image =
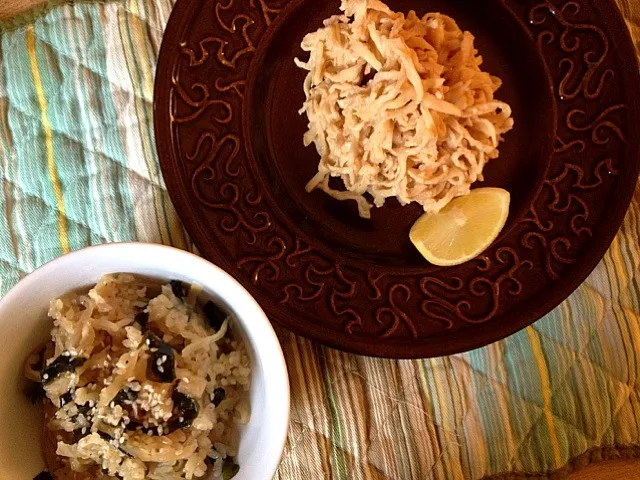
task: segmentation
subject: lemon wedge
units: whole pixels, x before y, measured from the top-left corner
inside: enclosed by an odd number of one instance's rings
[[[495,240],[504,226],[509,213],[510,195],[508,191],[498,188],[479,188],[471,191],[468,195],[455,198],[439,212],[435,214],[424,213],[414,224],[410,232],[410,240],[418,250],[430,263],[440,266],[451,266],[461,264],[479,255]]]

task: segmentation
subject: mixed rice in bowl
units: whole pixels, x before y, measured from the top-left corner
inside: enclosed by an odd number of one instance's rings
[[[121,479],[126,480],[171,480],[203,478],[227,480],[235,476],[240,469],[235,460],[239,443],[238,425],[246,424],[250,418],[249,395],[251,380],[251,362],[243,341],[232,334],[229,314],[214,302],[199,303],[201,287],[173,281],[165,285],[129,274],[104,275],[91,290],[65,295],[50,302],[49,316],[53,319],[51,341],[35,350],[25,362],[25,375],[32,383],[31,396],[42,396],[45,424],[44,454],[50,476],[57,480]]]

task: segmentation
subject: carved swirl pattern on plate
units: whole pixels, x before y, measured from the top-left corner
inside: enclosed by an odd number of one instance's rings
[[[518,2],[525,5],[523,22],[528,25],[548,66],[556,98],[556,139],[551,165],[541,190],[525,216],[507,233],[521,249],[496,245],[453,275],[445,269],[421,274],[368,269],[345,260],[337,260],[321,248],[307,243],[281,221],[261,193],[243,150],[242,115],[248,71],[263,34],[289,2],[285,0],[224,0],[202,2],[214,11],[215,24],[198,41],[180,43],[180,61],[174,66],[170,96],[171,130],[180,143],[182,128],[198,130],[196,141],[179,145],[194,195],[204,207],[216,213],[218,234],[233,237],[237,245],[224,253],[229,263],[248,281],[271,293],[275,303],[340,327],[349,335],[357,336],[364,332],[383,341],[391,337],[419,338],[427,332],[443,331],[486,322],[513,307],[520,296],[536,293],[530,287],[540,288],[558,280],[575,263],[586,240],[590,238],[601,211],[588,200],[591,191],[611,188],[620,172],[618,162],[625,148],[626,129],[624,96],[615,93],[619,86],[612,65],[610,41],[602,29],[591,23],[595,13],[582,3],[572,1]],[[603,106],[594,117],[589,106],[595,103]],[[587,147],[598,155],[587,158],[581,155]],[[203,83],[203,73],[212,80]],[[536,273],[534,265],[543,265]],[[366,310],[353,305],[367,305]]]
[[[598,212],[592,212],[594,205],[586,199],[589,191],[601,187],[610,187],[613,177],[620,174],[615,162],[623,157],[625,145],[624,116],[626,105],[609,99],[616,87],[614,71],[606,65],[610,53],[610,42],[603,30],[597,26],[584,21],[581,17],[583,7],[576,1],[556,2],[547,1],[533,6],[529,12],[528,20],[537,38],[538,47],[545,55],[550,69],[560,73],[555,80],[558,113],[556,139],[551,168],[540,195],[533,204],[525,221],[535,228],[522,235],[521,244],[524,248],[540,252],[538,259],[544,265],[547,276],[555,282],[560,278],[562,270],[575,263],[579,255],[583,236],[590,237],[593,233],[591,225]],[[598,105],[596,118],[588,118],[587,110],[590,105]],[[597,155],[581,156],[588,145]],[[563,228],[567,223],[570,229]]]

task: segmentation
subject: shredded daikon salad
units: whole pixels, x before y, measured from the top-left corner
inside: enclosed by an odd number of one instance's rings
[[[69,295],[51,302],[49,314],[53,320],[52,341],[34,353],[26,363],[25,376],[43,386],[45,418],[45,455],[50,473],[54,479],[83,479],[166,480],[198,478],[210,473],[214,479],[230,479],[240,469],[232,458],[237,454],[238,436],[236,425],[246,423],[249,417],[248,392],[250,377],[250,364],[244,345],[230,335],[229,315],[212,301],[201,307],[197,300],[201,288],[175,281],[163,286],[139,279],[129,274],[104,275],[87,293]]]
[[[370,219],[372,206],[364,195],[370,195],[375,206],[381,207],[389,197],[396,197],[402,205],[417,202],[428,212],[437,212],[455,197],[468,194],[472,183],[483,179],[483,168],[488,161],[499,156],[498,146],[503,135],[513,127],[510,105],[494,99],[494,92],[501,86],[501,80],[480,69],[482,58],[474,47],[474,37],[470,32],[461,30],[453,19],[440,13],[429,13],[419,18],[413,10],[406,15],[394,12],[379,0],[342,0],[342,14],[326,19],[322,28],[305,36],[301,47],[311,55],[306,63],[296,59],[298,66],[308,71],[304,86],[306,100],[300,112],[308,116],[308,130],[304,138],[305,145],[314,144],[321,158],[317,173],[305,187],[310,192],[317,187],[338,200],[356,200],[360,216]],[[343,179],[346,191],[333,189],[329,184],[331,176]]]

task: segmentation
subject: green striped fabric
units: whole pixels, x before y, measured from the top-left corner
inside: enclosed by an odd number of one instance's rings
[[[358,357],[322,347],[279,330],[291,377],[292,401],[290,433],[277,479],[477,479],[494,475],[503,479],[554,471],[553,477],[562,478],[573,468],[593,460],[617,456],[640,456],[640,273],[640,188],[617,238],[593,274],[567,301],[532,327],[490,347],[451,357],[418,361],[396,361]],[[25,17],[0,25],[0,212],[0,295],[37,266],[68,251],[97,243],[131,240],[149,241],[193,249],[172,207],[163,184],[154,145],[152,122],[153,77],[161,36],[172,6],[171,0],[130,0],[59,6],[34,19]],[[634,35],[640,33],[640,4],[619,0]]]

